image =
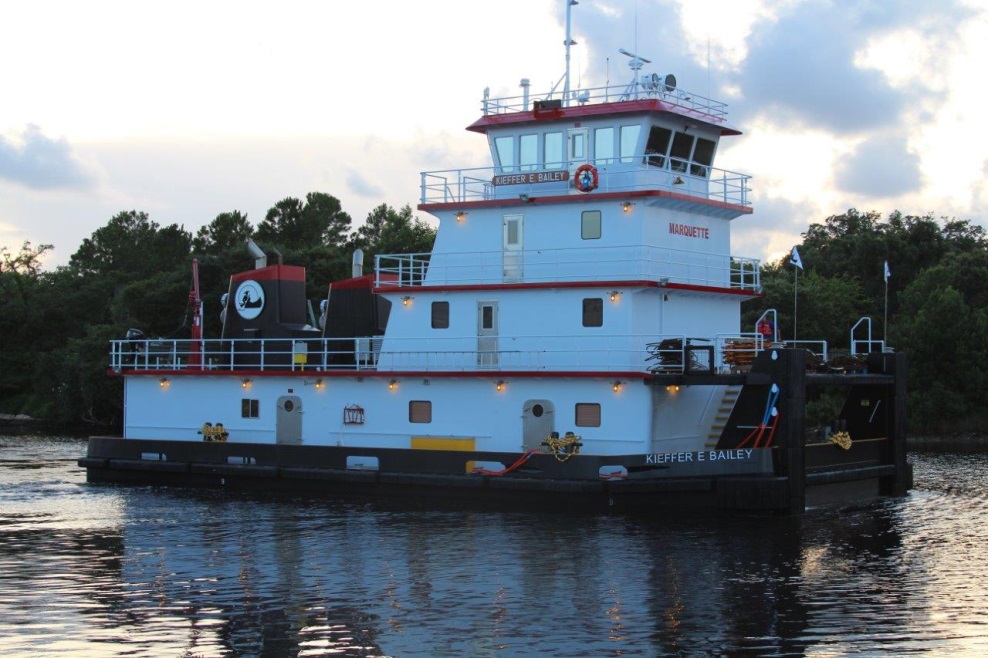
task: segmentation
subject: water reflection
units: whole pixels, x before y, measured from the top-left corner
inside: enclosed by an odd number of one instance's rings
[[[982,651],[987,649],[985,578],[978,550],[988,537],[983,521],[988,502],[980,489],[981,456],[923,457],[917,464],[917,490],[907,499],[792,518],[736,515],[625,517],[392,509],[382,506],[194,491],[85,485],[70,449],[11,451],[0,441],[0,651],[5,655],[59,654],[229,656],[336,655],[357,656],[801,655],[889,651]]]

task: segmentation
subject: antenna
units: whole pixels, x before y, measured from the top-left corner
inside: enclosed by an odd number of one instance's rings
[[[565,47],[565,67],[563,97],[563,102],[568,104],[570,88],[570,47],[577,44],[572,38],[572,6],[577,5],[579,0],[568,0],[566,7],[566,34],[564,43]]]

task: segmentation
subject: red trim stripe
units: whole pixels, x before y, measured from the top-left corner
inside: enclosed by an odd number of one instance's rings
[[[539,197],[530,196],[529,201],[522,201],[516,197],[494,200],[454,202],[421,203],[416,207],[422,211],[430,212],[436,210],[450,209],[463,210],[517,206],[524,206],[554,203],[579,203],[584,204],[595,201],[624,200],[637,198],[656,197],[708,206],[715,208],[734,211],[740,214],[753,214],[753,209],[748,206],[708,199],[704,199],[684,194],[660,190],[649,190],[645,191],[609,192],[592,192],[581,196],[569,195],[562,195]]]
[[[264,281],[282,281],[305,282],[305,267],[286,265],[272,265],[262,268],[234,274],[231,278],[232,281],[243,281],[247,280]]]
[[[496,290],[581,289],[614,288],[664,288],[670,290],[724,294],[746,297],[757,297],[762,295],[752,290],[676,283],[669,283],[664,286],[655,281],[645,280],[621,280],[617,281],[544,282],[491,284],[439,285],[419,286],[381,286],[374,289],[374,293],[429,292],[479,291]]]

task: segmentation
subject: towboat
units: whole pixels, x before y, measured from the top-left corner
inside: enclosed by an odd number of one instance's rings
[[[333,496],[596,510],[702,507],[799,513],[818,504],[904,494],[912,484],[905,448],[906,358],[867,335],[850,340],[859,368],[829,368],[826,343],[780,340],[777,328],[743,330],[741,304],[760,295],[759,260],[730,253],[731,223],[751,215],[749,176],[714,167],[720,139],[741,134],[729,123],[726,104],[680,88],[674,76],[649,72],[649,60],[624,49],[631,80],[617,86],[571,89],[568,69],[561,88],[533,95],[525,79],[517,97],[482,96],[480,117],[466,129],[487,138],[492,162],[486,167],[422,172],[419,208],[439,220],[432,253],[377,255],[369,272],[357,253],[351,279],[332,282],[318,304],[306,300],[306,270],[298,265],[274,264],[253,244],[254,268],[232,275],[224,302],[221,338],[204,339],[197,286],[191,293],[198,311],[190,340],[150,339],[135,331],[111,344],[109,372],[124,379],[124,436],[91,438],[81,464],[89,481],[307,492]],[[845,397],[840,415],[824,428],[807,427],[805,402],[826,389]],[[572,38],[567,1],[566,63]]]

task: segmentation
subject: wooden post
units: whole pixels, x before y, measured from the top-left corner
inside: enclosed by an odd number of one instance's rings
[[[895,376],[892,398],[892,412],[889,424],[890,463],[895,465],[895,475],[888,484],[885,493],[896,496],[905,495],[912,484],[911,469],[907,461],[907,416],[906,412],[908,363],[907,357],[904,353],[884,354],[885,373]]]

